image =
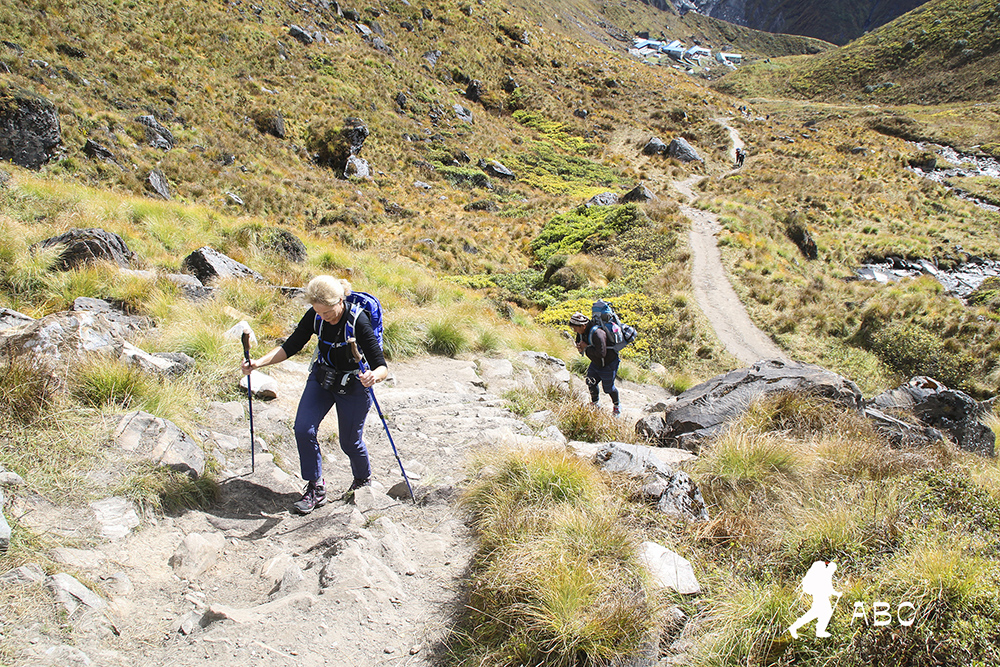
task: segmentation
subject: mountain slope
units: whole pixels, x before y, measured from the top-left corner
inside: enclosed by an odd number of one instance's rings
[[[1000,32],[995,28],[1000,20],[1000,5],[978,0],[933,0],[838,50],[824,53],[813,59],[786,60],[779,63],[759,63],[727,76],[718,86],[719,90],[746,95],[787,95],[804,99],[843,99],[845,95],[858,102],[913,103],[927,104],[964,101],[989,101],[997,99],[999,93],[997,73],[1000,69]]]
[[[700,12],[719,19],[765,31],[807,36],[842,45],[872,30],[921,5],[925,0],[837,0],[833,2],[818,3],[799,0],[785,0],[778,2],[759,0],[694,0],[694,4]]]

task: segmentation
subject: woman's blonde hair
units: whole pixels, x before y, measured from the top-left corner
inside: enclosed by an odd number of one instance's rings
[[[346,280],[338,279],[328,275],[320,275],[313,278],[308,284],[305,290],[305,296],[308,303],[312,304],[317,303],[331,307],[341,302],[345,296],[351,294],[351,284]]]

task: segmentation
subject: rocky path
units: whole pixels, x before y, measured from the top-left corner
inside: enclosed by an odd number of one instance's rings
[[[716,214],[693,207],[697,198],[692,187],[702,177],[694,176],[682,181],[674,181],[674,187],[683,196],[687,203],[680,206],[681,212],[692,221],[689,239],[692,255],[692,281],[695,300],[713,327],[720,340],[727,350],[742,362],[749,365],[763,358],[788,359],[784,352],[763,332],[753,324],[727,277],[718,247],[716,237],[721,228]],[[729,130],[733,143],[731,153],[734,160],[736,147],[742,147],[743,143],[735,129],[725,124],[724,119],[716,119]]]
[[[479,448],[530,444],[563,447],[565,440],[553,425],[526,423],[507,410],[501,395],[507,388],[537,382],[581,382],[546,355],[523,353],[511,359],[460,360],[426,357],[392,365],[393,381],[377,387],[377,395],[401,459],[416,489],[417,505],[402,492],[399,466],[377,413],[370,413],[366,431],[376,483],[346,499],[335,493],[351,482],[345,458],[336,445],[335,419],[328,419],[320,430],[331,502],[305,517],[287,511],[301,493],[302,482],[286,472],[298,470],[291,429],[295,406],[306,376],[306,364],[291,360],[268,370],[279,384],[278,399],[255,402],[254,414],[258,448],[254,472],[250,470],[249,435],[244,402],[206,404],[198,416],[199,434],[221,462],[222,501],[208,511],[187,511],[133,527],[106,528],[117,519],[37,503],[30,513],[35,530],[46,531],[73,522],[76,547],[52,554],[70,576],[88,584],[92,593],[67,591],[66,623],[57,628],[43,618],[3,623],[6,645],[13,648],[19,665],[187,666],[439,665],[443,643],[463,606],[463,589],[476,543],[456,502],[470,456]],[[623,403],[634,418],[647,403],[667,397],[663,389],[622,383]]]

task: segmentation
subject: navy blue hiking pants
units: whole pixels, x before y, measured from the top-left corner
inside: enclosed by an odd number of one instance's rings
[[[371,476],[369,456],[363,438],[364,422],[372,403],[370,394],[357,379],[353,377],[344,394],[324,389],[318,382],[316,372],[311,372],[299,402],[293,428],[300,460],[301,477],[306,481],[322,479],[322,455],[317,436],[319,425],[333,407],[337,407],[338,429],[341,448],[350,460],[353,477],[357,479],[366,479]]]
[[[592,402],[597,403],[599,399],[599,387],[603,389],[611,398],[614,405],[619,405],[619,394],[617,389],[614,385],[620,361],[620,359],[615,359],[603,367],[599,367],[596,363],[591,363],[588,369],[586,377],[586,382],[591,396]]]

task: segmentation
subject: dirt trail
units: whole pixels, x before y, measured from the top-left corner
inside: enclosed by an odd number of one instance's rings
[[[689,239],[692,255],[692,281],[695,300],[713,327],[718,337],[727,350],[742,362],[749,365],[763,358],[789,359],[782,350],[763,332],[754,325],[728,279],[717,243],[716,236],[721,229],[716,214],[693,207],[697,197],[692,187],[702,176],[693,176],[685,180],[672,183],[688,202],[680,207],[683,214],[691,220]],[[725,123],[725,119],[715,119],[727,129],[733,142],[733,146],[730,152],[734,161],[736,147],[742,147],[743,143],[735,129]]]
[[[545,421],[530,425],[510,412],[501,396],[505,390],[525,383],[557,381],[561,367],[529,352],[510,359],[424,357],[391,364],[392,381],[377,386],[378,399],[420,505],[384,493],[403,479],[379,416],[372,410],[365,429],[376,484],[349,499],[339,496],[351,479],[346,460],[336,444],[334,415],[322,424],[320,435],[331,502],[305,517],[290,512],[289,505],[301,495],[302,481],[286,472],[298,470],[291,425],[308,366],[294,359],[265,370],[278,382],[278,399],[253,405],[258,448],[254,473],[250,472],[249,431],[244,401],[208,403],[196,415],[201,436],[219,460],[222,498],[215,507],[164,517],[115,539],[101,538],[101,527],[85,506],[70,521],[78,549],[61,552],[64,571],[92,585],[107,606],[92,610],[83,605],[58,624],[44,617],[14,620],[0,615],[6,648],[14,651],[16,665],[98,664],[110,667],[208,666],[427,666],[440,664],[442,645],[464,603],[463,591],[476,544],[456,501],[470,455],[480,447],[498,448],[510,444],[563,447],[564,440]],[[195,534],[212,542],[204,572],[187,571],[171,563],[183,541]],[[68,524],[67,510],[39,501],[25,500],[33,529],[46,534]],[[626,417],[636,419],[647,403],[668,398],[663,388],[620,383]],[[568,380],[583,393],[582,379]]]

